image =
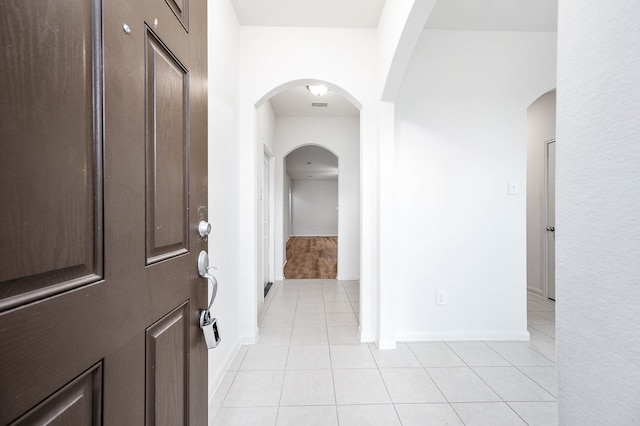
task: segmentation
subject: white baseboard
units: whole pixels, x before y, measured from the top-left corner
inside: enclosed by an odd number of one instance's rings
[[[235,358],[241,346],[240,336],[233,344],[228,354],[224,359],[223,362],[218,365],[218,369],[214,374],[209,376],[208,389],[208,400],[209,404],[210,404],[215,394],[223,379],[225,374]]]
[[[359,276],[357,275],[340,275],[340,273],[336,279],[342,281],[357,281],[359,280]]]
[[[336,234],[320,234],[322,235],[316,234],[298,234],[294,235],[291,235],[290,238],[293,237],[338,237],[338,235]]]
[[[259,333],[259,329],[256,327],[252,332],[242,333],[240,337],[240,341],[242,345],[251,345],[256,343],[258,339]]]
[[[373,342],[375,341],[375,334],[373,333],[361,333],[360,336],[360,342],[364,343]]]
[[[233,344],[229,353],[219,365],[218,369],[210,379],[208,385],[208,399],[210,403],[224,377],[224,375],[228,370],[236,356],[241,346],[246,345],[257,343],[259,330],[257,326],[253,332],[244,333],[239,336]]]
[[[361,323],[358,327],[358,333],[360,336],[360,342],[365,343],[375,342],[376,340],[376,333],[372,331],[372,332],[366,331],[368,332],[363,332],[362,329],[362,325]]]
[[[472,340],[472,341],[485,340],[514,340],[523,341],[530,340],[530,335],[528,331],[504,330],[505,331],[498,330],[494,331],[453,331],[431,332],[396,333],[395,337],[398,342],[439,341]]]
[[[284,274],[284,270],[286,265],[288,261],[287,262],[286,258],[282,266],[282,269],[277,271],[276,276],[276,281],[282,281],[285,279]]]

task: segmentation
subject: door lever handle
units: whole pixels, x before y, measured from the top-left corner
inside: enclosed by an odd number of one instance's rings
[[[218,286],[217,279],[208,271],[213,268],[209,268],[209,258],[207,252],[203,250],[199,253],[198,260],[198,269],[199,275],[207,280],[212,286],[211,297],[207,307],[200,311],[200,316],[199,325],[203,333],[205,340],[208,349],[212,349],[217,347],[221,340],[217,324],[217,319],[211,317],[211,307],[216,297]]]
[[[208,311],[210,310],[213,303],[216,297],[217,293],[218,286],[217,279],[211,274],[207,273],[204,277],[205,278],[212,284],[212,291],[210,300],[207,308],[205,309]]]
[[[546,229],[547,231],[551,232],[555,232],[555,227],[551,226],[547,226]]]
[[[199,254],[197,262],[198,272],[201,277],[205,277],[206,274],[208,274],[209,266],[209,259],[208,255],[206,251],[202,250]]]
[[[209,271],[210,267],[209,266],[209,259],[208,254],[203,249],[198,256],[198,271],[200,276],[207,279],[208,282],[212,284],[212,291],[210,301],[205,311],[209,311],[216,297],[218,285],[217,280]]]

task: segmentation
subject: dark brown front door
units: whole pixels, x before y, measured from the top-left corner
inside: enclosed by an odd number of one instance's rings
[[[129,425],[206,425],[207,410],[207,351],[198,323],[199,310],[206,305],[206,282],[197,273],[197,256],[207,243],[196,231],[199,220],[207,220],[207,181],[206,0],[0,0],[0,424]]]

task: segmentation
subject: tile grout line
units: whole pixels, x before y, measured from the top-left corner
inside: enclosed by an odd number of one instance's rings
[[[521,419],[525,425],[529,425],[529,423],[513,408],[509,403],[505,401],[505,403],[513,413],[515,413],[517,417]]]
[[[463,425],[465,424],[457,411],[456,411],[451,402],[434,379],[430,374],[427,369],[422,363],[414,351],[410,344],[407,344],[407,347],[419,363],[421,367],[425,372],[430,379],[441,394],[450,408],[454,413],[460,420]]]
[[[401,425],[403,424],[402,420],[399,414],[397,409],[396,404],[393,400],[393,399],[388,388],[388,386],[380,370],[380,366],[376,358],[373,354],[373,352],[370,345],[366,344],[373,359],[377,369],[378,373],[379,374],[384,385],[388,395],[397,417]]]
[[[385,388],[392,406],[393,406],[394,411],[401,426],[403,424],[402,420],[398,412],[396,405],[390,392],[387,384],[380,370],[380,366],[379,366],[378,362],[373,354],[373,352],[368,344],[365,345],[368,349],[373,359],[376,366],[376,368]]]
[[[277,425],[281,407],[282,407],[282,400],[284,389],[285,382],[287,374],[287,368],[289,360],[290,348],[291,348],[290,341],[292,336],[290,335],[289,345],[287,347],[287,357],[285,361],[285,368],[283,372],[283,379],[280,391],[280,395],[277,407],[276,416],[276,420],[275,424]],[[296,306],[294,312],[294,316],[293,323],[291,329],[293,334],[293,329],[295,325],[295,314],[296,316],[299,300],[299,292],[296,298]]]
[[[521,344],[535,352],[549,361],[553,363],[554,367],[555,366],[557,365],[556,360],[554,360],[549,357],[541,351],[535,346],[529,346],[522,342],[524,341],[518,341],[518,343],[522,343]],[[555,339],[553,339],[554,341],[554,349],[555,347]],[[528,341],[531,342],[531,340]]]
[[[468,361],[461,357],[458,353],[451,345],[452,342],[446,341],[442,341],[445,345],[453,354],[459,358],[463,365],[461,367],[471,369],[476,376],[493,392],[498,396],[499,401],[476,401],[460,402],[457,404],[469,404],[473,403],[484,404],[501,403],[505,404],[509,407],[509,411],[513,413],[526,424],[528,424],[526,420],[512,407],[511,403],[536,403],[557,404],[557,397],[550,392],[543,386],[527,374],[521,369],[529,366],[520,366],[516,365],[511,361],[503,357],[499,352],[484,341],[476,341],[482,344],[501,359],[505,361],[507,365],[503,366],[488,365],[484,366],[480,365],[472,367]],[[513,368],[544,391],[554,399],[551,401],[541,401],[537,400],[529,401],[508,401],[496,392],[492,386],[479,375],[475,368],[485,368],[483,367],[500,368]],[[322,301],[322,305],[324,316],[324,329],[327,334],[327,343],[334,395],[335,417],[339,425],[340,421],[338,413],[338,409],[333,362],[328,332],[329,327],[326,312],[327,295],[325,291],[323,280],[320,280],[320,294]],[[289,359],[296,315],[300,306],[300,293],[298,288],[295,299],[294,319],[289,336],[289,341],[287,347],[287,355],[278,405],[276,407],[276,424],[280,418],[280,408],[285,407],[282,403],[284,384],[286,375],[288,371]],[[219,417],[222,408],[246,408],[244,407],[223,407],[225,401],[228,397],[230,391],[233,385],[236,381],[241,370],[242,365],[246,360],[249,350],[247,350],[242,356],[240,360],[238,369],[233,372],[227,370],[227,373],[234,373],[231,383],[225,394],[220,405],[211,421],[215,422]],[[416,355],[414,348],[407,344],[406,346],[418,362],[427,375],[444,398],[446,403],[455,414],[462,424],[465,424],[459,414],[453,406],[453,404],[442,391],[427,369]],[[396,406],[404,404],[402,403],[395,403],[391,397],[389,388],[381,372],[380,363],[373,354],[373,350],[371,344],[366,344],[368,351],[371,355],[374,361],[375,368],[382,380],[390,400],[400,424],[403,424]],[[523,342],[513,341],[508,343],[521,343],[518,347],[522,346],[535,353],[552,362],[553,365],[546,366],[532,365],[530,367],[547,368],[557,368],[555,362],[545,355],[535,347],[529,346]],[[275,299],[279,292],[274,292],[272,299],[264,313],[265,315],[269,313]],[[346,288],[342,282],[338,281],[345,292],[353,309],[350,294],[346,292]],[[351,406],[366,405],[387,405],[387,403],[380,403],[376,404],[342,404]],[[434,403],[417,403],[404,403],[406,405],[413,405],[436,404]],[[555,340],[541,332],[540,333],[552,340],[555,346]],[[315,294],[307,294],[315,299],[319,295]],[[315,407],[315,404],[299,406]],[[283,284],[277,289],[279,290],[283,289]],[[249,406],[248,408],[257,408],[257,406]],[[278,370],[263,370],[266,371],[280,371]]]
[[[490,389],[504,403],[505,403],[501,396],[490,386],[481,378],[469,363],[460,356],[446,341],[444,343],[465,365],[469,369]],[[464,422],[455,408],[450,402],[451,407],[464,425]],[[489,402],[496,402],[494,401],[486,401]],[[509,362],[508,360],[505,361]],[[425,370],[426,372],[426,367]],[[428,370],[427,373],[428,375]],[[435,384],[435,379],[434,382]]]
[[[335,384],[335,379],[333,365],[333,361],[331,351],[331,347],[329,339],[328,327],[327,322],[326,315],[325,311],[325,329],[327,336],[327,348],[329,356],[329,361],[332,381],[334,401],[335,412],[335,416],[337,424],[339,426],[340,422],[338,413],[337,400],[337,396]],[[323,308],[324,311],[325,307],[324,288],[321,288],[322,292]]]
[[[505,404],[519,417],[527,424],[528,424],[508,403],[508,401],[503,398],[490,384],[479,375],[477,371],[458,355],[459,357],[476,376],[490,389],[499,397],[501,401]],[[515,364],[510,361],[505,359],[511,365],[506,367],[477,367],[480,368],[514,368],[518,371],[520,371]],[[525,374],[525,376],[539,387],[543,389],[545,392],[549,393],[536,382],[534,381]],[[455,352],[455,351],[452,347],[451,350]],[[447,344],[448,348],[450,346]]]
[[[554,398],[554,401],[550,401],[553,402],[557,402],[557,396],[553,394],[549,391],[537,381],[533,378],[528,375],[525,371],[522,371],[520,367],[516,366],[514,366],[517,370],[521,372],[526,377],[538,386],[552,397]],[[551,367],[541,366],[541,368],[554,368],[556,367]],[[536,401],[539,402],[550,402],[548,401]],[[533,366],[533,368],[538,368],[538,366]],[[514,402],[523,402],[521,401],[511,401]],[[533,402],[535,401],[531,401],[529,402]]]
[[[529,424],[508,402],[475,371],[473,367],[469,366],[470,369],[493,391],[512,412],[526,424]],[[525,373],[518,368],[515,364],[506,358],[502,357],[512,366],[509,368],[514,368],[548,394],[552,396],[556,400],[557,400],[555,396],[551,395],[548,391]],[[486,345],[500,356],[501,356],[495,349],[488,345]],[[548,359],[548,358],[536,350],[535,352]],[[530,401],[533,402],[544,402],[542,401]],[[525,347],[529,348],[528,346],[523,344]],[[527,313],[531,312],[527,310]],[[463,360],[467,365],[466,361]],[[529,326],[529,324],[526,325]],[[555,361],[554,364],[555,367]]]

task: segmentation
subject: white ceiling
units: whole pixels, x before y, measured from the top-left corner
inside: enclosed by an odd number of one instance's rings
[[[245,26],[273,26],[296,27],[336,27],[359,28],[376,28],[386,0],[232,0],[240,25]]]
[[[304,116],[321,117],[340,116],[359,117],[359,110],[342,95],[331,90],[324,95],[319,97],[311,94],[305,86],[299,86],[287,90],[274,96],[269,100],[276,116]],[[338,179],[338,161],[337,157],[325,149],[315,146],[305,146],[294,151],[287,156],[286,171],[291,179],[298,180]],[[325,102],[329,105],[323,108],[311,107],[312,102]]]
[[[376,28],[386,0],[232,0],[240,25],[249,26],[320,27]],[[438,0],[424,28],[435,29],[485,30],[540,31],[557,31],[557,0]]]
[[[286,169],[287,173],[292,180],[300,180],[337,179],[338,175],[338,159],[335,155],[323,148],[316,146],[305,146],[292,151],[286,158]]]
[[[359,116],[359,110],[349,101],[343,96],[331,90],[322,96],[316,96],[310,93],[305,86],[298,86],[277,94],[270,99],[271,105],[276,116],[317,116],[321,117],[336,116],[348,116],[355,117]],[[327,103],[327,107],[312,107],[312,103]]]
[[[376,28],[386,0],[232,0],[240,25],[249,26],[324,27]],[[438,0],[424,27],[430,29],[516,31],[557,31],[557,0]],[[277,94],[269,100],[276,116],[359,116],[359,110],[339,94],[331,91],[322,97],[311,95],[304,85]],[[287,172],[292,179],[336,179],[338,174],[337,157],[320,147],[308,146],[292,152],[287,158]],[[311,108],[311,102],[328,102],[328,108]]]
[[[425,28],[430,29],[476,30],[515,31],[557,31],[557,16],[558,0],[439,0],[434,7],[426,23]]]

